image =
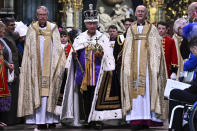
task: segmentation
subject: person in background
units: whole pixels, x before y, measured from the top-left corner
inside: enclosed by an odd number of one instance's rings
[[[73,43],[76,37],[81,33],[80,30],[72,29],[72,30],[68,32],[68,34],[70,38],[70,42]]]
[[[121,74],[121,99],[122,105],[123,117],[126,117],[126,121],[130,122],[131,128],[134,129],[138,129],[138,130],[147,128],[150,126],[163,126],[163,121],[166,117],[167,103],[165,103],[163,99],[164,87],[166,83],[166,74],[167,72],[165,68],[165,60],[164,55],[162,51],[161,37],[160,37],[156,27],[148,22],[146,19],[147,14],[147,10],[145,6],[140,5],[136,7],[135,15],[138,19],[129,27],[125,41],[123,49],[122,59]]]
[[[66,59],[67,58],[71,49],[71,45],[68,40],[69,40],[68,32],[66,31],[62,31],[64,30],[60,31],[61,47],[65,50]]]
[[[6,26],[6,30],[5,34],[3,38],[4,40],[7,44],[11,50],[12,54],[12,58],[14,66],[14,77],[15,77],[13,82],[11,83],[10,84],[11,88],[11,92],[12,100],[11,107],[10,111],[6,112],[0,115],[4,116],[4,120],[8,125],[12,125],[17,124],[22,122],[22,119],[17,117],[17,111],[18,101],[17,103],[18,97],[19,79],[19,51],[16,45],[16,41],[19,37],[18,33],[16,33],[14,32],[15,28],[15,19],[10,17],[7,17],[3,19],[3,22]]]
[[[7,80],[8,80],[8,69],[10,73],[11,72],[14,70],[14,65],[12,59],[12,54],[11,50],[7,44],[4,40],[3,38],[4,36],[6,26],[2,23],[0,23],[0,75],[1,73],[0,78],[1,76],[0,81],[0,119],[2,120],[6,119],[5,116],[6,115],[1,115],[9,111],[11,107],[11,87]],[[7,125],[3,123],[7,121],[2,121],[4,122],[0,122],[0,130],[3,130],[3,127]]]
[[[124,37],[123,35],[119,35],[118,32],[118,30],[116,26],[114,25],[110,25],[108,29],[108,33],[110,38],[110,42],[113,46],[113,55],[115,59],[116,68],[115,71],[116,69],[116,74],[119,81],[120,82],[120,73],[122,58],[121,60],[122,56],[122,51],[124,44],[123,46],[124,42]],[[120,83],[118,84],[120,85]]]
[[[188,18],[190,23],[197,22],[197,2],[192,2],[188,7],[188,12],[187,10],[188,16]]]
[[[15,32],[19,33],[19,37],[16,42],[17,47],[19,51],[18,54],[19,52],[19,67],[21,67],[21,65],[24,49],[26,36],[28,27],[22,22],[21,21],[19,22],[15,22],[16,25]]]
[[[190,84],[192,85],[188,88],[183,90],[178,89],[174,89],[170,92],[169,111],[169,119],[170,119],[173,108],[178,105],[182,105],[183,103],[194,104],[197,100],[197,79],[195,78]],[[183,68],[197,68],[197,32],[196,27],[197,29],[197,23],[190,23],[183,28],[183,33],[184,37],[188,40],[188,42],[191,52],[192,56],[190,55],[193,62],[188,61],[186,65],[184,64],[185,67]],[[188,124],[183,125],[183,109],[177,109],[174,114],[174,116],[172,124],[172,131],[188,131],[189,129],[189,128]]]
[[[37,8],[36,13],[37,21],[33,22],[29,27],[26,37],[26,44],[25,46],[21,69],[19,89],[18,107],[18,111],[17,113],[18,117],[26,117],[26,124],[36,124],[39,130],[50,128],[55,128],[57,123],[59,123],[60,116],[55,115],[56,106],[59,95],[63,75],[65,68],[66,59],[65,52],[61,47],[60,35],[58,29],[56,25],[48,21],[47,22],[49,13],[47,8],[45,6],[41,6]]]
[[[190,23],[192,23],[196,21],[197,19],[197,14],[196,16],[197,12],[196,14],[197,10],[197,2],[192,2],[188,7],[187,13],[188,13],[189,24]],[[188,45],[189,45],[187,40],[184,36],[181,44],[180,47],[180,52],[183,59],[184,60],[189,58],[190,53],[190,49]]]
[[[166,65],[168,73],[168,78],[175,79],[176,79],[176,75],[178,68],[178,63],[176,47],[174,40],[175,39],[170,38],[167,34],[168,30],[168,26],[166,22],[158,22],[157,26],[159,34],[162,38],[162,44],[165,56]]]
[[[69,39],[68,32],[63,30],[60,31],[61,46],[62,48],[65,52],[65,54],[66,58],[67,58],[70,52],[71,48],[71,44],[69,43]],[[57,106],[60,106],[61,108],[62,104],[63,97],[65,85],[67,76],[67,71],[65,68],[64,73],[64,74],[60,90],[60,93],[58,99]],[[59,114],[61,113],[60,111]]]
[[[127,31],[128,29],[131,25],[133,21],[131,18],[126,18],[124,22],[125,30],[124,37],[126,38]]]
[[[183,18],[181,18],[177,19],[174,23],[174,26],[173,27],[174,33],[173,38],[175,42],[177,54],[178,61],[178,65],[177,78],[175,79],[179,80],[180,77],[180,80],[183,76],[183,62],[184,64],[183,60],[184,61],[181,55],[180,48],[181,43],[183,40],[182,28],[187,24],[187,20]]]
[[[66,127],[70,126],[74,126],[78,127],[83,125],[80,124],[79,117],[79,111],[78,106],[75,105],[78,105],[79,93],[78,91],[77,93],[77,88],[74,92],[74,100],[77,100],[73,103],[75,104],[74,113],[75,111],[75,116],[74,120],[66,119],[64,119],[64,115],[66,114],[62,113],[62,115],[61,122],[62,126],[66,126]],[[73,44],[73,43],[75,39],[79,34],[79,31],[75,29],[73,29],[69,31],[68,34],[66,32],[66,38],[67,38],[70,45]],[[66,76],[64,76],[61,89],[61,93],[65,88],[65,85],[64,87],[62,86],[66,84],[67,77],[69,77],[68,74],[68,70],[66,67],[65,72]],[[65,107],[65,104],[61,105],[64,107]],[[63,91],[63,95],[65,95],[64,93]],[[71,50],[73,50],[72,47]],[[69,62],[68,59],[67,62]]]

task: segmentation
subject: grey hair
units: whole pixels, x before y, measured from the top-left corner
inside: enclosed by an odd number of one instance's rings
[[[178,33],[178,29],[180,26],[188,24],[188,21],[184,18],[178,18],[174,23],[173,29],[175,33]]]
[[[4,28],[6,28],[5,24],[2,22],[0,22],[0,31]]]
[[[135,14],[137,10],[137,8],[141,6],[145,8],[145,16],[147,17],[148,12],[147,8],[143,5],[139,5],[136,7]]]
[[[49,13],[48,8],[45,6],[39,6],[36,11],[37,15],[38,14],[38,10],[41,9],[47,12],[48,15]]]

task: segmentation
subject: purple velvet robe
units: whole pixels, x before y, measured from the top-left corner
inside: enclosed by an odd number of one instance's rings
[[[101,60],[93,55],[93,52],[92,54],[88,53],[88,55],[91,55],[91,59],[92,58],[90,63],[93,63],[88,66],[89,70],[92,69],[92,71],[88,72],[88,84],[89,82],[88,86],[96,86],[96,85],[98,78],[100,70],[101,64]],[[85,72],[85,59],[87,58],[87,54],[85,53],[88,47],[87,47],[83,49],[78,51],[79,60],[82,66],[82,67],[84,70]],[[76,81],[77,82],[75,83],[80,85],[81,84],[85,73],[82,73],[78,64],[77,65]]]

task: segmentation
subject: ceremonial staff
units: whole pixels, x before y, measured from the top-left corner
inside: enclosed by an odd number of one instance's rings
[[[80,69],[83,75],[84,71],[80,62],[77,56],[75,56],[75,58],[80,67]],[[70,37],[67,32],[68,40],[69,44],[70,43],[72,48],[74,52],[76,52],[70,39]]]

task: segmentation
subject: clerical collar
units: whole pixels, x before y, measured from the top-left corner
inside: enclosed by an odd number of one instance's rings
[[[140,26],[145,25],[145,21],[144,23],[137,23],[137,26]]]
[[[46,27],[46,23],[43,25],[39,24],[39,27],[43,28]]]

